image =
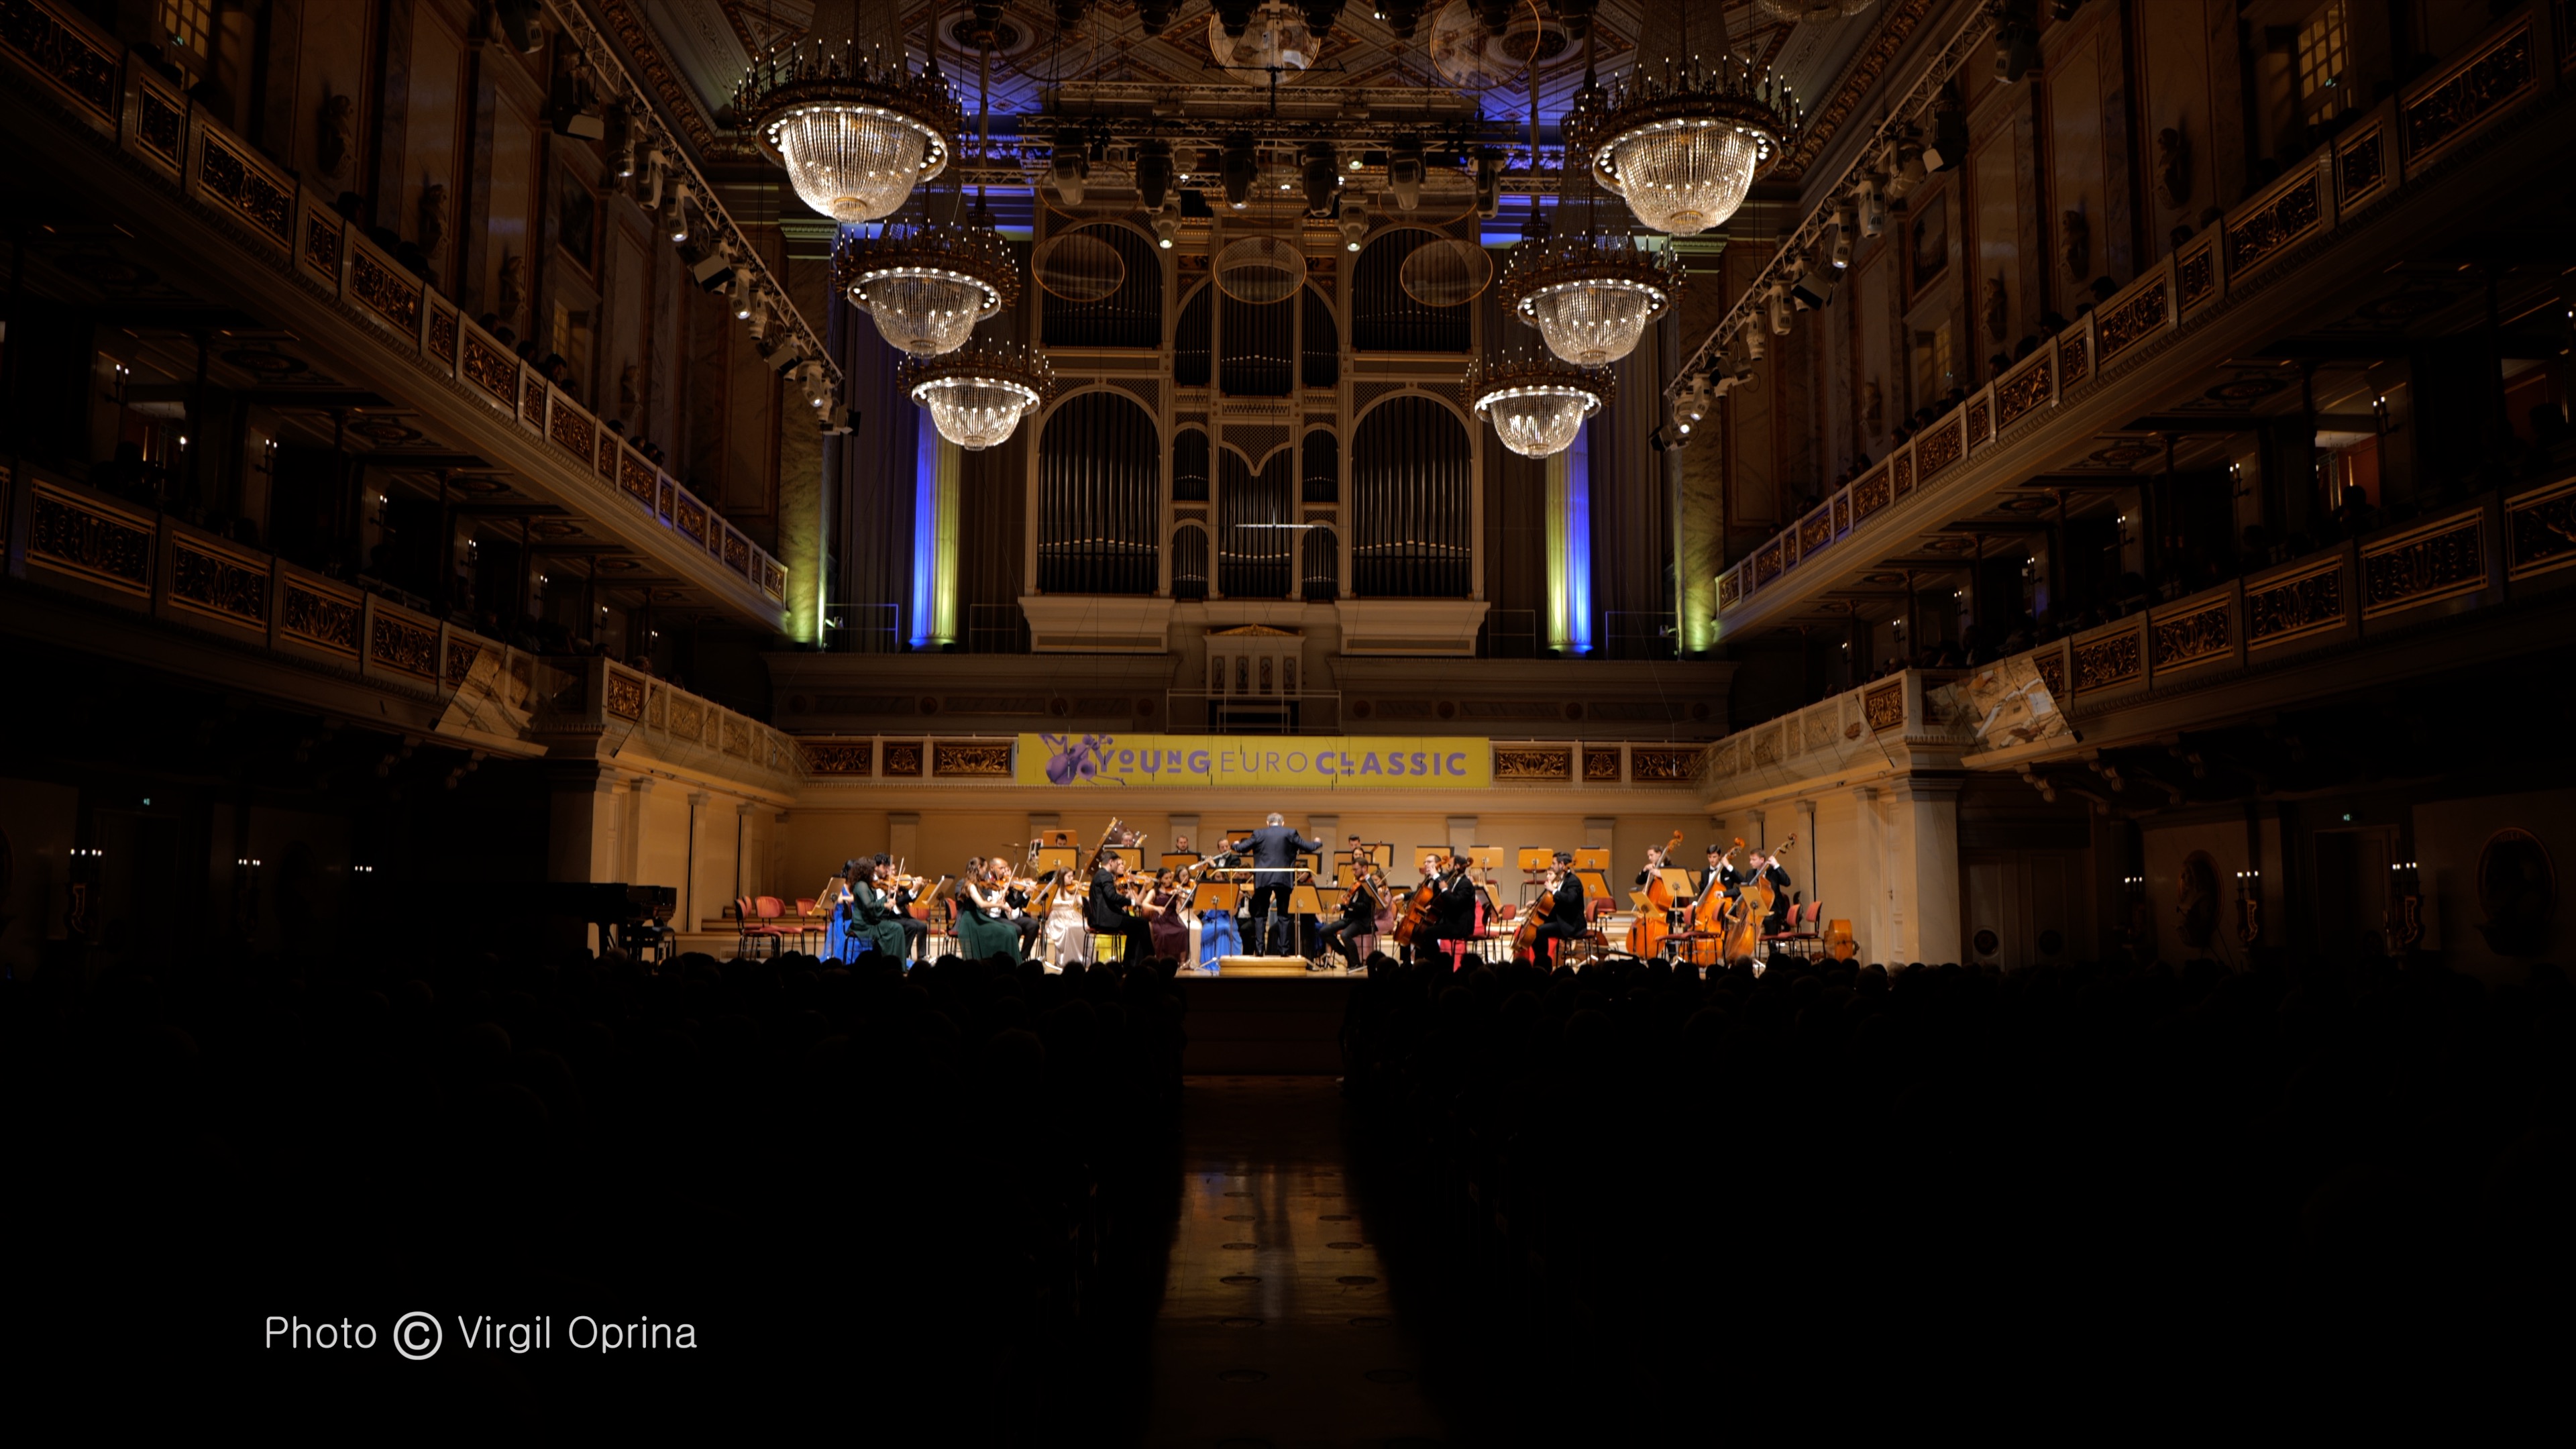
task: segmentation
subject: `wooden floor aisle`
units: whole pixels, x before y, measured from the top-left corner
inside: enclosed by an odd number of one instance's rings
[[[1162,1305],[1153,1328],[1149,1444],[1158,1449],[1319,1449],[1329,1446],[1422,1449],[1451,1441],[1422,1388],[1421,1349],[1391,1308],[1387,1275],[1348,1179],[1337,1084],[1324,1076],[1197,1077],[1186,1081],[1182,1160],[1185,1177]]]

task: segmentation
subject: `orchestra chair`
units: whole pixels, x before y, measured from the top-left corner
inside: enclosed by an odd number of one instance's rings
[[[1094,966],[1122,963],[1126,937],[1121,933],[1098,933],[1093,936],[1090,943],[1092,952],[1091,961]]]
[[[756,940],[765,939],[769,940],[771,955],[775,955],[786,932],[761,920],[753,897],[739,897],[734,901],[738,928],[737,955],[747,958],[754,956],[751,946]]]
[[[758,913],[761,925],[771,930],[777,939],[772,954],[783,951],[785,939],[791,936],[801,936],[801,929],[787,924],[788,904],[784,898],[765,896],[754,897],[755,908]]]
[[[1780,932],[1767,934],[1761,938],[1764,944],[1780,947],[1802,956],[1817,955],[1821,949],[1821,935],[1817,927],[1821,901],[1792,906]]]
[[[824,917],[818,912],[817,901],[812,898],[798,898],[796,902],[797,933],[801,951],[807,954],[816,954],[818,939],[828,939],[828,930]]]

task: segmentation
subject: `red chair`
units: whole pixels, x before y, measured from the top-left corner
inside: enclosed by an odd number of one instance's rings
[[[1789,947],[1801,955],[1813,955],[1821,950],[1821,935],[1817,927],[1821,902],[1810,902],[1792,908],[1779,932],[1765,935],[1762,939],[1765,944],[1777,944]]]
[[[742,897],[735,900],[738,929],[738,955],[750,956],[756,954],[749,949],[755,941],[765,939],[769,941],[771,955],[776,955],[787,932],[771,923],[780,912],[781,903],[774,898],[758,898]]]
[[[817,939],[828,939],[828,922],[818,909],[818,903],[812,898],[797,898],[796,931],[800,944],[800,950],[812,955]]]

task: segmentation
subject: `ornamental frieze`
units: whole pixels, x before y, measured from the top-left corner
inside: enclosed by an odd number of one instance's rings
[[[2261,647],[2341,623],[2344,610],[2341,566],[2336,566],[2254,590],[2249,590],[2246,597],[2247,632],[2249,647]]]
[[[285,584],[281,621],[283,632],[328,649],[354,656],[358,653],[359,605],[354,601],[308,589],[291,580]]]
[[[104,119],[113,119],[116,110],[119,69],[118,57],[93,45],[83,33],[64,23],[32,0],[0,0],[0,43],[25,58],[30,67],[87,110]]]
[[[1012,745],[1008,743],[939,741],[934,747],[932,765],[934,773],[940,776],[983,777],[1008,777],[1012,772]]]
[[[1863,695],[1863,720],[1874,733],[1901,725],[1904,717],[1903,682],[1899,680],[1869,691]]]
[[[2422,603],[2477,588],[2484,583],[2485,569],[2479,521],[2473,514],[2446,529],[2366,553],[2363,559],[2363,602],[2366,615]]]
[[[438,670],[438,636],[434,629],[415,624],[394,615],[378,612],[371,620],[369,656],[376,663],[425,678],[436,678]]]
[[[2511,100],[2531,83],[2533,72],[2529,29],[2526,23],[2427,94],[2403,107],[2402,120],[2408,156],[2420,161],[2467,133],[2489,114]]]
[[[2009,375],[1995,387],[1998,429],[2007,429],[2024,417],[2048,403],[2051,375],[2048,354],[2045,350],[2034,354],[2030,364],[2020,371]]]
[[[2253,270],[2315,229],[2322,217],[2316,173],[2309,171],[2302,180],[2281,192],[2272,202],[2228,230],[2231,275],[2241,275]]]
[[[377,261],[365,247],[352,249],[349,290],[406,336],[417,331],[422,292],[389,267]]]
[[[645,687],[641,679],[612,668],[606,671],[604,707],[611,713],[627,719],[638,719],[643,715]]]
[[[201,148],[200,179],[204,189],[281,244],[289,240],[292,203],[289,193],[268,178],[263,170],[209,132]]]
[[[825,743],[805,742],[801,745],[808,772],[819,775],[867,776],[874,772],[874,743]]]
[[[148,591],[153,533],[112,514],[41,487],[36,491],[29,550],[52,565],[126,592],[140,594]]]
[[[1681,783],[1692,779],[1704,751],[1699,749],[1632,747],[1630,751],[1630,779],[1636,783]]]
[[[2110,313],[2096,312],[2096,327],[2103,359],[2106,363],[2128,347],[2164,326],[2168,318],[2166,289],[2159,282],[2146,287]],[[2076,373],[2070,366],[2070,378]]]
[[[1493,751],[1492,772],[1495,780],[1558,781],[1571,780],[1573,771],[1571,747],[1545,748],[1496,746]]]
[[[2150,655],[2156,668],[2160,670],[2227,654],[2231,648],[2228,605],[2223,602],[2183,616],[2153,620],[2149,629]]]
[[[2074,688],[2079,692],[2105,687],[2137,676],[2142,670],[2139,636],[2132,628],[2102,639],[2077,644],[2073,651]]]

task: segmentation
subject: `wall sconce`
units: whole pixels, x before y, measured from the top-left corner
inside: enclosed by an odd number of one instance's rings
[[[2391,863],[2391,893],[2386,907],[2385,938],[2392,954],[2419,946],[2425,934],[2419,869],[2416,860]]]
[[[2235,871],[2238,910],[2237,933],[2241,943],[2250,946],[2259,942],[2262,935],[2261,873],[2259,869]]]

